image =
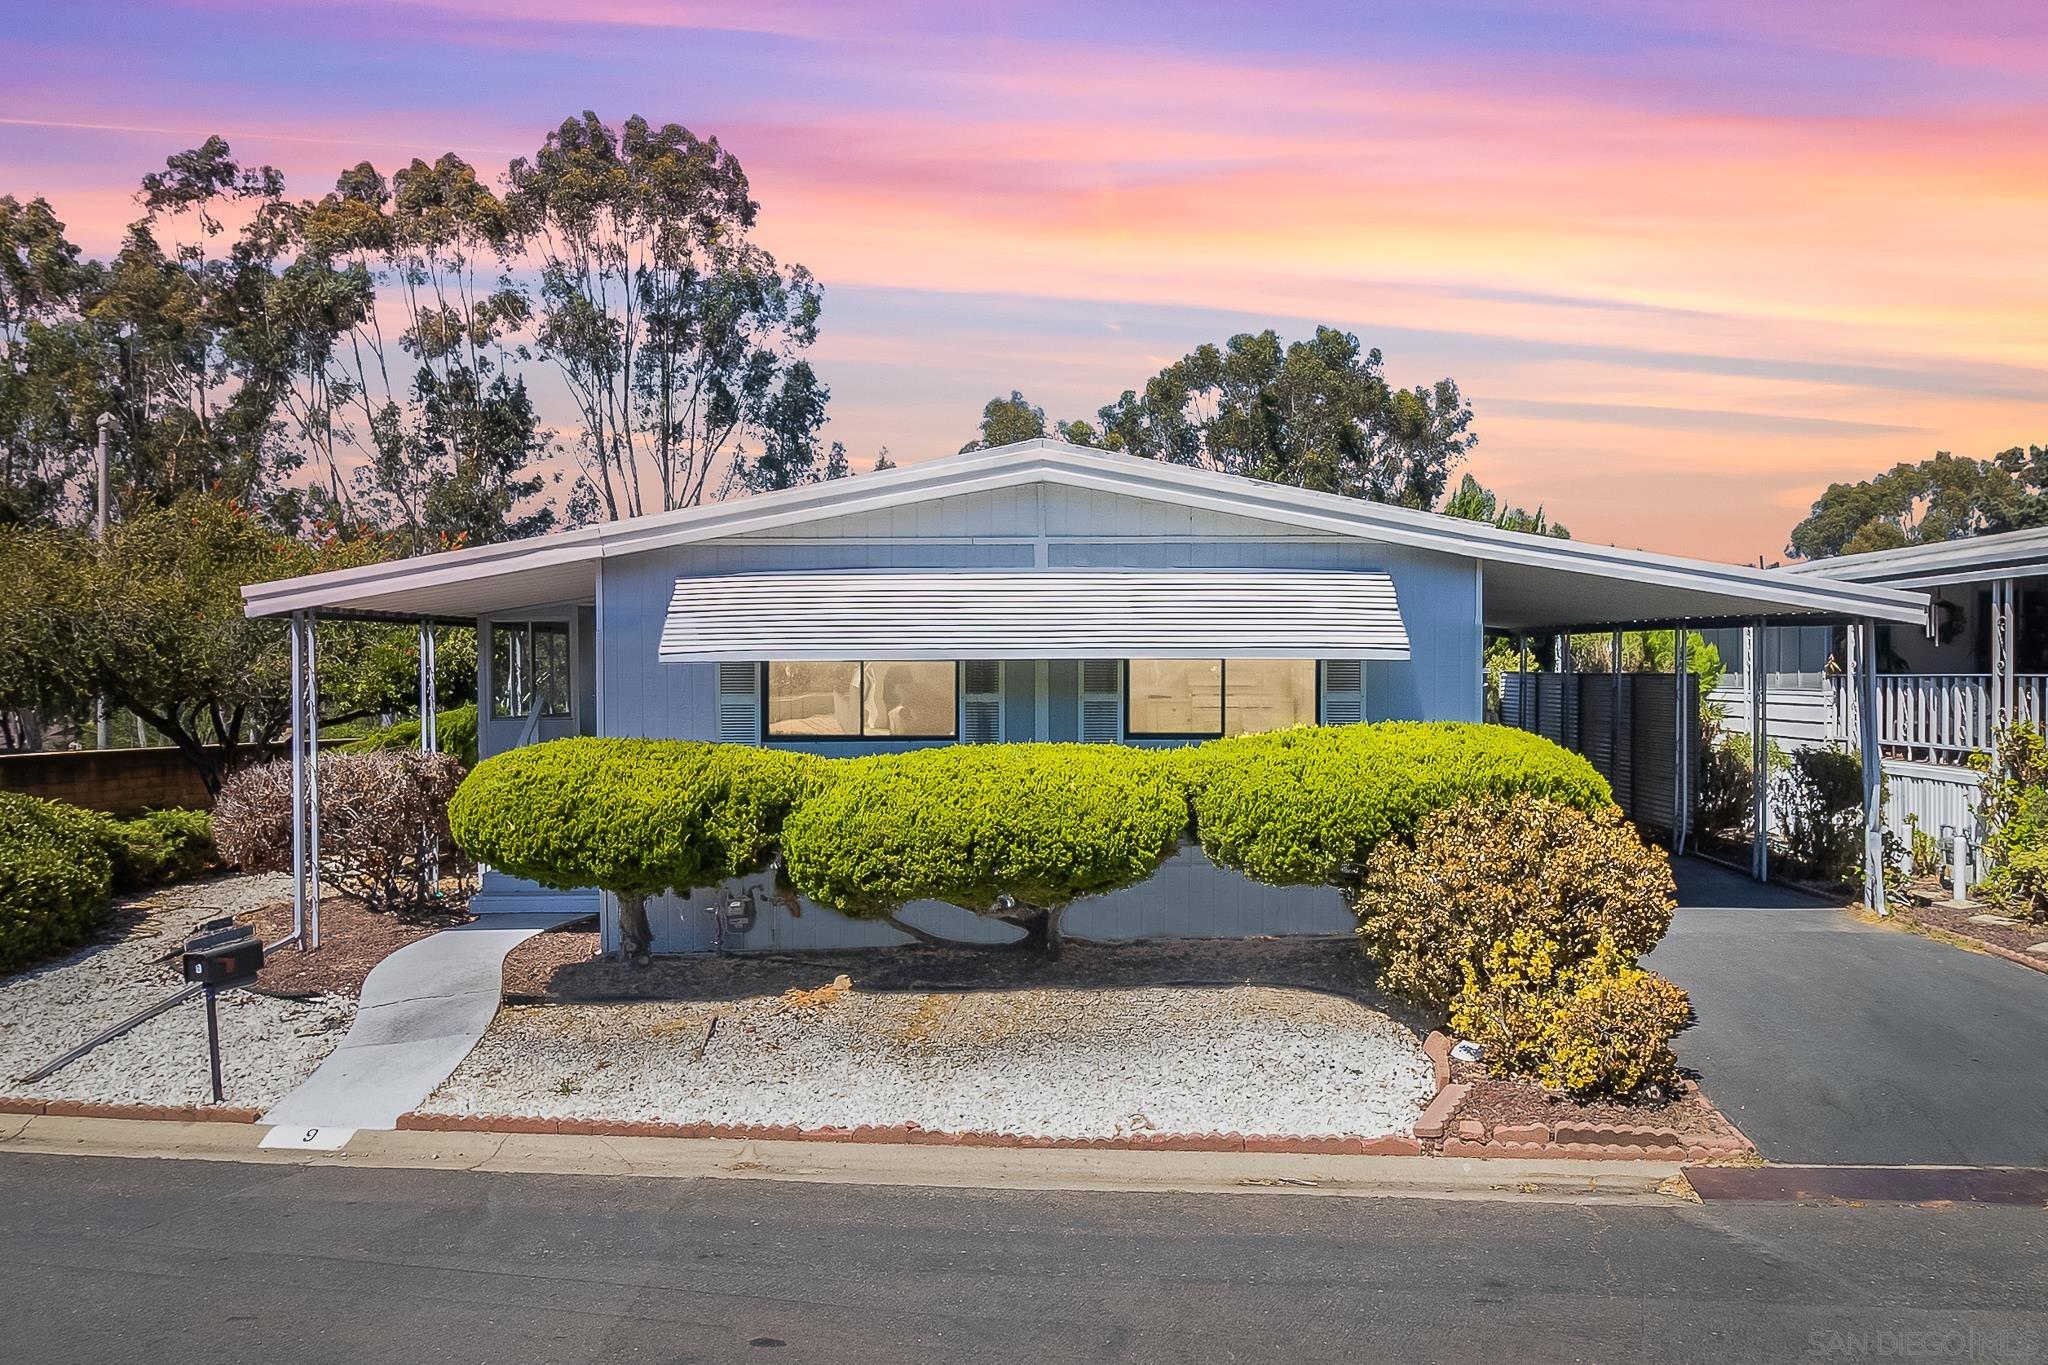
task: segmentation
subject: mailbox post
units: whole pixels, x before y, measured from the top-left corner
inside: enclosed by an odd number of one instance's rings
[[[186,942],[183,958],[183,980],[203,987],[206,1012],[212,1091],[216,1103],[224,1101],[216,1001],[218,990],[246,984],[254,980],[263,963],[263,946],[252,927],[236,924],[230,919],[220,919],[201,925],[198,933]]]

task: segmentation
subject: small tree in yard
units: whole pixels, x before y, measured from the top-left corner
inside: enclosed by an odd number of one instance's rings
[[[820,762],[800,754],[697,742],[576,738],[520,748],[483,760],[463,783],[448,810],[454,838],[466,852],[498,869],[559,889],[598,888],[619,897],[622,955],[644,963],[652,937],[645,904],[650,896],[711,885],[764,868],[774,851],[776,833]]]
[[[828,786],[794,810],[783,832],[788,878],[801,893],[853,917],[881,919],[922,942],[950,942],[902,920],[897,912],[913,900],[936,899],[1023,929],[1017,946],[1059,952],[1061,916],[1072,900],[1144,881],[1176,846],[1188,825],[1186,792],[1163,756],[1110,745],[1015,744],[942,748],[844,761]]]
[[[323,754],[318,761],[321,873],[324,882],[375,912],[408,913],[430,908],[436,897],[433,870],[454,858],[446,808],[463,774],[459,763],[445,754],[382,752],[359,754]],[[288,869],[292,843],[291,766],[283,762],[242,769],[224,782],[214,816],[214,837],[221,856],[250,872]]]
[[[116,527],[104,547],[78,531],[0,531],[0,587],[20,582],[21,592],[0,592],[0,643],[12,651],[0,668],[0,706],[74,706],[102,694],[114,709],[133,712],[169,740],[199,772],[212,792],[244,760],[246,746],[276,740],[289,722],[288,646],[283,622],[247,618],[240,589],[247,584],[372,562],[384,556],[381,541],[335,535],[309,541],[287,536],[242,506],[196,494],[165,508],[140,508]],[[324,725],[411,706],[415,681],[409,671],[390,665],[390,639],[413,634],[404,628],[332,622],[321,629]]]

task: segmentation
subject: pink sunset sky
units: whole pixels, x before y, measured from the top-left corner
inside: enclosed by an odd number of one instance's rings
[[[760,238],[827,287],[817,367],[833,390],[830,430],[864,466],[882,444],[905,463],[956,450],[990,396],[1019,388],[1056,418],[1083,417],[1199,343],[1270,325],[1291,339],[1326,321],[1383,350],[1394,383],[1457,379],[1478,413],[1473,472],[1517,502],[1543,503],[1581,537],[1732,560],[1781,555],[1787,530],[1824,486],[1944,449],[1978,456],[2048,437],[2048,8],[2034,0],[1544,0],[1416,4],[996,4],[455,0],[380,4],[78,0],[15,9],[0,115],[0,193],[47,196],[89,252],[115,247],[140,175],[215,131],[309,197],[362,158],[386,169],[453,149],[492,175],[577,111],[680,122],[737,153],[762,204]]]

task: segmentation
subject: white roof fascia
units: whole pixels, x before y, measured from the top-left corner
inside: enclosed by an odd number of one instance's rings
[[[1036,441],[717,504],[668,512],[538,538],[253,585],[242,590],[252,616],[347,605],[350,597],[440,585],[531,567],[546,567],[779,528],[822,518],[884,510],[933,498],[1037,483],[1052,472],[1058,483],[1481,559],[1742,596],[1801,611],[1917,623],[1924,617],[1925,599],[1893,589],[1832,579],[1807,585],[1803,576],[1505,531],[1489,525],[1050,441]]]

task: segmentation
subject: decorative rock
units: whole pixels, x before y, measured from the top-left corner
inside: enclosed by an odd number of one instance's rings
[[[1980,913],[1968,917],[1967,922],[1972,924],[2002,926],[2014,926],[2019,922],[2011,917],[1993,913]]]
[[[2048,942],[2044,942],[2028,946],[2025,951],[2030,954],[2040,956],[2048,957]]]

